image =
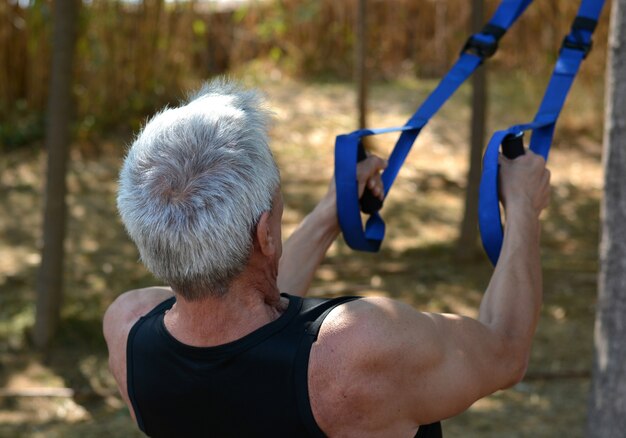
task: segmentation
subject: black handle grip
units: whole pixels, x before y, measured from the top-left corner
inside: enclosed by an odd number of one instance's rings
[[[370,215],[380,210],[383,205],[383,201],[376,197],[368,187],[366,186],[362,196],[359,201],[360,207],[362,212]],[[363,144],[359,141],[358,147],[357,162],[361,162],[367,158]]]
[[[505,157],[509,159],[514,159],[520,156],[525,154],[524,142],[523,140],[524,134],[525,133],[521,132],[517,134],[510,134],[505,137],[502,142],[502,152]]]

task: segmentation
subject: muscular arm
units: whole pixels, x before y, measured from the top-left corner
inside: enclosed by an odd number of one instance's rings
[[[542,299],[542,278],[540,258],[540,230],[539,215],[543,209],[547,207],[550,197],[549,181],[550,175],[542,158],[530,152],[528,155],[514,161],[501,158],[501,195],[506,212],[506,222],[503,245],[499,260],[485,295],[481,303],[479,320],[493,329],[506,334],[523,350],[529,350],[537,323]]]
[[[336,203],[334,187],[334,182],[326,195],[310,214],[304,219],[284,244],[282,256],[279,263],[277,283],[280,291],[303,297],[308,291],[316,271],[325,256],[328,249],[335,240],[339,234],[340,230],[336,214]]]
[[[531,154],[511,162],[502,162],[502,195],[507,214],[504,244],[499,261],[481,304],[478,320],[457,315],[421,313],[408,306],[386,298],[371,298],[355,301],[335,309],[323,324],[319,339],[312,353],[311,368],[319,372],[310,378],[310,388],[323,387],[325,392],[312,391],[314,412],[325,432],[330,435],[342,435],[341,428],[353,421],[351,427],[362,428],[362,436],[386,429],[389,436],[407,435],[419,425],[441,420],[462,412],[478,399],[517,383],[525,372],[542,300],[541,268],[539,258],[539,214],[549,200],[549,174],[542,159]],[[343,353],[342,366],[326,365],[327,359],[339,351]]]
[[[295,295],[304,296],[308,291],[317,269],[324,258],[329,248],[340,232],[337,214],[335,185],[333,180],[330,185],[327,193],[322,200],[316,207],[302,222],[287,240],[284,245],[278,271],[278,282],[279,290]],[[358,164],[357,177],[359,181],[359,196],[362,195],[366,182],[376,195],[382,197],[382,182],[378,173],[387,165],[383,160],[373,156]]]

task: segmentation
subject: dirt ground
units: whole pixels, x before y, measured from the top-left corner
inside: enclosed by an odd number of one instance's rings
[[[34,150],[17,151],[3,157],[0,165],[0,307],[0,437],[140,437],[116,391],[106,366],[106,349],[99,330],[104,308],[124,290],[155,283],[138,262],[137,253],[125,234],[115,212],[116,177],[124,150],[132,137],[117,135],[98,142],[99,156],[84,154],[82,145],[74,145],[71,161],[65,299],[62,328],[53,351],[44,357],[32,351],[27,336],[34,319],[35,279],[39,256],[43,156]],[[480,401],[462,415],[444,422],[444,434],[449,437],[583,437],[591,364],[596,287],[599,205],[602,186],[600,128],[602,119],[601,84],[578,82],[564,113],[550,161],[553,177],[553,203],[543,216],[543,255],[545,282],[545,304],[527,376],[521,384]],[[493,268],[482,254],[460,262],[455,256],[455,242],[462,214],[465,183],[469,111],[467,105],[469,89],[464,89],[421,134],[388,199],[383,213],[389,232],[380,254],[353,253],[339,238],[320,269],[311,293],[316,295],[379,294],[400,299],[420,309],[474,315]],[[354,129],[354,93],[348,84],[297,82],[270,70],[262,81],[255,75],[246,75],[244,80],[265,90],[277,118],[272,133],[274,151],[282,171],[285,200],[285,231],[287,236],[322,195],[332,175],[334,135]],[[371,92],[370,126],[401,125],[434,84],[409,79],[375,86]],[[490,93],[490,130],[530,119],[538,102],[538,85],[527,79],[507,78],[504,85],[493,84]],[[27,392],[41,388],[67,388],[63,394],[33,397]],[[376,149],[384,155],[389,150],[393,137],[376,140]]]

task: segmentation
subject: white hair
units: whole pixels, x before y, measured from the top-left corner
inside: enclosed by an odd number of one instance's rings
[[[132,145],[121,169],[117,205],[126,230],[139,249],[141,260],[154,275],[167,283],[178,293],[190,300],[225,293],[231,281],[245,268],[252,249],[252,236],[261,213],[271,210],[273,196],[279,185],[279,172],[269,147],[267,133],[271,116],[258,92],[244,89],[224,78],[206,84],[189,98],[187,103],[177,108],[166,108],[154,116],[145,126]]]

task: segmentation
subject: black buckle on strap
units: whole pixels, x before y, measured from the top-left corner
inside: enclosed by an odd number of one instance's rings
[[[597,20],[592,19],[585,17],[577,16],[572,26],[571,33],[565,37],[562,44],[562,48],[566,48],[580,51],[584,53],[583,59],[586,58],[592,49],[593,45],[592,41],[587,42],[583,41],[580,37],[579,31],[585,31],[593,33],[597,25]]]
[[[489,24],[486,24],[479,34],[489,35],[494,38],[494,42],[488,42],[477,39],[475,34],[469,37],[461,51],[461,54],[468,53],[478,56],[484,61],[486,59],[494,55],[498,48],[498,43],[500,39],[506,31],[506,29]]]
[[[586,17],[581,16],[577,16],[574,21],[573,26],[572,24],[572,29],[583,30],[588,31],[592,33],[595,31],[597,24],[597,20]]]
[[[573,41],[570,38],[570,36],[566,36],[563,41],[562,48],[566,48],[576,50],[583,52],[583,59],[586,59],[593,47],[593,41],[585,42],[579,40]]]
[[[497,40],[491,43],[488,43],[477,39],[472,35],[466,42],[461,52],[462,54],[467,53],[473,54],[479,57],[484,60],[494,55],[497,50],[498,46]]]

